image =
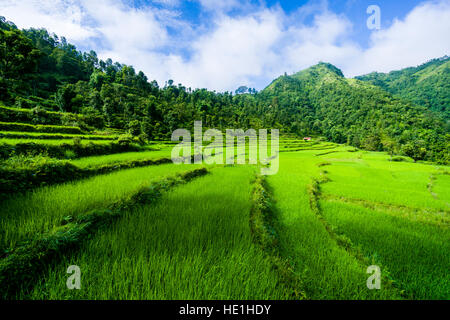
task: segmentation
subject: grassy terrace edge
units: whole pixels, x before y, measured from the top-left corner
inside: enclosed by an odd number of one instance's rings
[[[60,140],[76,139],[87,140],[116,140],[119,136],[111,135],[107,136],[95,135],[88,135],[56,133],[48,133],[32,132],[0,131],[0,139],[30,139],[47,140],[51,140],[55,139]]]
[[[86,144],[78,143],[65,143],[53,145],[52,144],[28,142],[12,144],[0,142],[0,159],[6,159],[13,155],[45,154],[51,157],[61,159],[83,157],[95,155],[102,155],[134,151],[140,151],[144,148],[134,143],[128,143],[124,144],[117,142],[95,143],[90,142]]]
[[[35,163],[19,168],[10,168],[6,166],[0,166],[0,200],[10,195],[31,190],[43,186],[53,185],[88,178],[93,176],[105,174],[121,170],[157,165],[172,163],[174,161],[170,158],[161,158],[141,159],[121,161],[85,167],[78,166],[66,160],[56,160],[43,157],[40,162]],[[186,158],[182,157],[181,162]],[[194,155],[190,157],[193,159]]]
[[[51,125],[40,125],[42,124],[35,125],[26,123],[6,122],[0,122],[0,130],[5,131],[18,131],[29,132],[50,133],[54,133],[77,134],[85,134],[80,127],[73,126]]]
[[[28,191],[45,185],[47,186],[91,177],[97,175],[104,174],[120,170],[169,163],[173,161],[168,158],[155,159],[133,160],[102,165],[86,168],[82,168],[67,161],[46,159],[41,163],[34,167],[28,167],[17,170],[0,167],[0,173],[2,178],[0,178],[0,199],[11,194]]]
[[[0,260],[0,298],[5,299],[13,299],[18,292],[32,287],[38,276],[47,270],[48,265],[57,260],[62,252],[76,249],[83,241],[87,241],[99,228],[106,227],[122,216],[123,212],[140,205],[153,203],[159,199],[163,193],[180,184],[186,183],[198,177],[206,175],[209,171],[205,168],[200,168],[164,178],[153,183],[149,186],[143,187],[131,196],[111,204],[109,208],[93,210],[74,219],[70,218],[61,221],[61,225],[48,232],[26,242],[6,253]]]
[[[270,188],[264,176],[257,175],[254,183],[252,195],[252,204],[249,222],[253,240],[269,257],[274,267],[280,274],[281,280],[286,287],[290,289],[289,296],[293,299],[298,300],[302,300],[307,298],[305,293],[302,289],[302,283],[299,277],[295,275],[289,261],[280,255],[279,240],[277,235],[278,231],[275,208]]]

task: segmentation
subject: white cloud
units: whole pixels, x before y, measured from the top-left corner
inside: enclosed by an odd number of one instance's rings
[[[10,0],[3,0],[0,4],[0,14],[11,20],[20,27],[25,28],[35,27],[36,28],[46,28],[68,38],[75,42],[82,41],[95,35],[95,31],[91,28],[83,25],[83,19],[84,13],[81,7],[74,1],[31,0],[18,1]]]
[[[296,27],[290,27],[289,32],[288,43],[283,47],[285,58],[287,71],[293,72],[310,66],[322,61],[332,62],[343,69],[348,60],[360,54],[360,50],[357,44],[349,40],[346,36],[351,32],[352,24],[344,17],[336,15],[330,12],[326,12],[315,16],[312,26],[301,25]]]
[[[194,86],[223,89],[233,89],[237,83],[247,83],[250,77],[263,76],[267,68],[272,64],[276,63],[277,58],[272,49],[273,44],[277,42],[282,35],[277,14],[267,10],[240,18],[231,18],[225,15],[218,21],[214,31],[200,37],[192,43],[193,55],[190,61],[184,63],[179,59],[173,60],[172,71],[178,75],[177,79],[184,83],[190,83]]]
[[[350,75],[355,75],[374,71],[385,72],[406,67],[420,64],[432,58],[440,57],[450,53],[450,0],[438,2],[429,2],[419,6],[414,9],[408,14],[404,20],[396,20],[388,29],[377,31],[372,34],[370,48],[361,55],[354,65],[347,66]]]
[[[215,88],[221,90],[232,90],[241,84],[245,84],[262,88],[283,72],[294,72],[322,61],[331,61],[340,67],[344,66],[350,56],[353,59],[361,53],[358,46],[345,38],[351,28],[351,23],[345,18],[327,11],[316,15],[311,25],[286,23],[290,20],[278,6],[274,9],[263,9],[246,15],[233,18],[223,15],[219,18],[213,31],[193,42],[192,47],[195,53],[189,61],[184,62],[180,59],[173,59],[171,63],[172,74],[177,76],[176,81],[202,87]]]
[[[370,48],[362,49],[352,38],[352,24],[347,17],[329,11],[325,0],[307,4],[291,15],[287,15],[279,6],[268,8],[261,4],[240,6],[240,2],[233,0],[220,1],[198,0],[204,10],[203,15],[207,21],[203,23],[182,20],[178,11],[179,0],[156,0],[165,5],[164,9],[148,6],[135,9],[113,0],[47,0],[43,1],[29,0],[15,1],[3,0],[0,4],[0,13],[20,27],[45,27],[83,48],[96,50],[101,58],[111,58],[116,61],[132,65],[160,83],[170,79],[191,87],[205,87],[219,91],[233,90],[240,85],[262,88],[275,77],[285,72],[291,73],[310,66],[320,61],[330,62],[342,69],[348,77],[373,71],[386,71],[419,64],[429,59],[450,53],[450,2],[446,0],[439,2],[428,2],[415,8],[402,20],[397,20],[389,28],[372,33]],[[239,14],[231,16],[228,12],[236,7],[240,9]],[[313,16],[312,22],[305,23],[307,17]]]
[[[168,76],[167,72],[161,72],[160,67],[163,56],[157,52],[162,48],[170,44],[173,39],[169,38],[166,28],[166,23],[188,31],[189,29],[184,23],[175,21],[178,13],[149,7],[139,9],[128,7],[121,2],[110,0],[98,0],[94,1],[86,0],[73,1],[61,0],[46,0],[42,1],[34,0],[10,1],[0,2],[0,11],[7,19],[11,20],[21,28],[44,27],[50,31],[65,37],[79,47],[96,50],[101,59],[111,58],[118,62],[133,65],[138,69],[142,69],[151,76],[157,76],[159,81]],[[176,5],[173,0],[165,3]]]
[[[111,51],[124,52],[129,49],[132,50],[152,50],[166,44],[168,40],[167,32],[165,28],[157,19],[155,14],[157,11],[148,9],[144,10],[125,7],[119,3],[109,0],[82,0],[83,7],[90,18],[95,21],[97,34],[108,41],[108,46]]]

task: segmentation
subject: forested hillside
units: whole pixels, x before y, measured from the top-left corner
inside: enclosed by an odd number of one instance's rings
[[[259,94],[259,98],[272,106],[280,116],[279,120],[284,125],[289,125],[294,132],[312,132],[323,135],[332,141],[340,143],[347,143],[354,146],[376,151],[386,150],[392,154],[401,153],[408,155],[416,159],[432,159],[444,161],[448,161],[448,145],[449,141],[448,128],[438,114],[428,110],[424,107],[414,105],[396,98],[380,88],[359,80],[344,78],[342,72],[331,64],[322,63],[290,76],[284,75],[274,81]]]
[[[94,51],[83,53],[65,40],[42,29],[21,30],[0,16],[0,300],[174,300],[178,301],[233,300],[358,300],[449,299],[450,223],[449,123],[440,112],[405,99],[367,81],[345,78],[342,71],[329,63],[321,63],[291,75],[282,75],[260,92],[243,84],[233,93],[188,88],[171,80],[160,84],[128,65],[100,59]],[[257,145],[225,144],[196,140],[181,151],[170,138],[176,128],[192,129],[196,120],[202,120],[204,129],[280,129],[279,140],[259,135]],[[430,77],[436,80],[436,92],[447,89],[441,64]],[[182,316],[210,316],[205,313],[167,311]],[[209,313],[220,316],[220,307]],[[249,309],[240,315],[256,315]],[[108,16],[112,24],[119,18]]]
[[[447,120],[450,120],[450,57],[444,55],[444,57],[432,60],[417,67],[411,67],[388,73],[379,73],[375,72],[371,74],[355,77],[360,80],[367,81],[382,88],[391,93],[417,104],[425,106],[430,109],[442,113]]]
[[[202,119],[205,125],[213,127],[261,127],[265,125],[261,117],[264,113],[257,104],[254,95],[249,94],[233,96],[231,92],[217,93],[202,89],[187,88],[170,80],[162,87],[155,81],[149,81],[144,72],[136,72],[133,67],[114,62],[109,59],[105,61],[100,60],[95,52],[82,53],[62,38],[50,34],[44,29],[18,30],[14,24],[2,18],[0,22],[0,62],[0,98],[6,105],[21,108],[35,109],[38,114],[40,109],[79,114],[102,119],[96,122],[95,127],[99,128],[110,127],[129,130],[135,135],[142,135],[147,138],[165,138],[176,128],[192,126],[194,119]],[[85,123],[77,123],[84,128]]]
[[[300,135],[323,135],[332,141],[372,150],[384,150],[394,154],[405,154],[417,160],[422,159],[447,163],[449,158],[449,141],[448,126],[437,114],[424,107],[403,101],[380,88],[363,81],[344,78],[342,72],[332,65],[323,63],[290,76],[281,76],[259,94],[253,89],[250,93],[234,95],[230,92],[219,93],[201,89],[190,89],[169,80],[162,86],[130,66],[99,59],[94,51],[82,53],[62,38],[50,34],[44,29],[19,30],[14,24],[1,18],[0,26],[0,101],[8,107],[15,107],[2,115],[2,121],[14,122],[20,116],[12,114],[18,110],[30,110],[27,122],[44,123],[41,119],[56,111],[60,112],[59,121],[50,125],[75,125],[86,131],[96,129],[113,128],[127,131],[143,140],[169,137],[172,131],[178,128],[191,128],[195,120],[202,120],[205,127],[228,128],[279,128],[283,131]],[[441,81],[441,74],[448,75],[448,68],[436,73],[432,78]],[[449,83],[443,78],[442,91]],[[445,107],[449,104],[441,99]]]

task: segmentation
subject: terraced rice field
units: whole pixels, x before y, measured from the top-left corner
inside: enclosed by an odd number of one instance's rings
[[[0,211],[0,249],[4,252],[0,261],[1,294],[4,298],[35,299],[450,299],[450,231],[450,179],[448,167],[422,163],[392,161],[387,154],[363,151],[314,139],[310,142],[284,137],[280,141],[279,172],[274,175],[259,177],[260,168],[256,165],[189,165],[161,164],[121,170],[91,177],[38,188],[3,199]],[[80,158],[69,162],[81,169],[147,159],[170,158],[173,144],[158,142],[143,151]],[[71,265],[79,266],[82,273],[80,290],[67,290],[67,268]],[[367,285],[367,267],[377,265],[381,271],[381,289],[370,290]],[[20,281],[7,277],[13,266],[27,274],[15,273]]]

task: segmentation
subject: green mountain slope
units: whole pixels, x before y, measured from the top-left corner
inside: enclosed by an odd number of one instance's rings
[[[417,67],[412,67],[388,73],[371,73],[367,75],[356,77],[357,79],[368,82],[381,87],[391,93],[417,104],[425,106],[435,111],[441,112],[447,120],[450,119],[450,57],[446,56],[441,58],[432,60]]]
[[[259,97],[268,104],[279,114],[278,118],[283,125],[290,126],[292,130],[307,133],[311,132],[324,135],[330,140],[340,143],[346,143],[371,150],[384,150],[393,153],[401,153],[413,156],[418,159],[448,160],[449,146],[448,128],[445,122],[435,113],[424,107],[415,105],[395,97],[381,88],[366,82],[355,79],[346,79],[340,70],[328,63],[321,63],[310,68],[289,76],[285,75],[275,80],[260,93]]]
[[[45,110],[82,115],[76,123],[70,123],[89,130],[109,128],[127,130],[134,136],[139,136],[142,140],[169,137],[176,128],[192,128],[195,120],[202,120],[205,127],[224,129],[229,128],[279,128],[284,132],[302,135],[320,134],[335,142],[346,143],[371,150],[386,150],[392,153],[401,153],[419,159],[448,162],[449,154],[449,142],[448,125],[433,111],[401,99],[367,81],[345,78],[340,70],[331,64],[322,63],[290,76],[286,75],[274,80],[266,89],[259,93],[234,95],[230,92],[219,93],[202,89],[190,89],[169,79],[161,88],[156,81],[152,81],[142,72],[136,72],[134,67],[99,59],[93,50],[88,53],[79,51],[62,37],[51,35],[44,29],[19,30],[14,24],[0,17],[0,100],[4,105],[32,111],[32,123],[38,123]],[[441,84],[443,77],[435,75],[448,74],[447,64],[442,63],[429,72],[424,68],[416,72],[419,83],[427,83],[434,79],[439,79],[432,86],[436,92],[448,91],[448,81]],[[93,125],[81,119],[98,119]]]

